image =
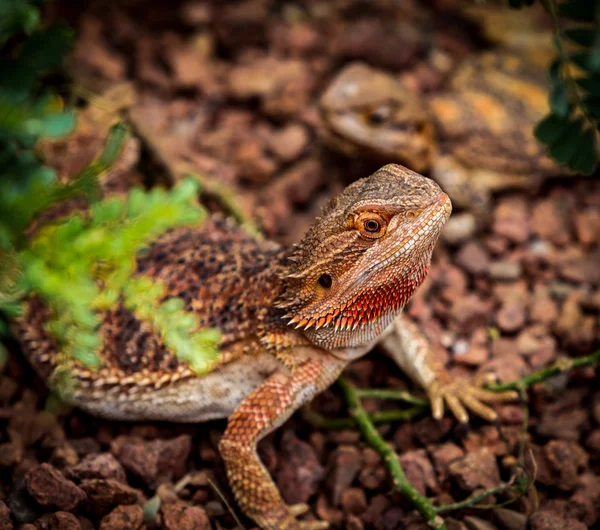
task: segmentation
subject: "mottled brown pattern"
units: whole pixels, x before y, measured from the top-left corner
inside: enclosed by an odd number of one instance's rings
[[[220,364],[209,374],[197,375],[165,345],[148,322],[141,322],[121,305],[100,315],[103,367],[95,372],[73,364],[70,372],[81,381],[75,397],[76,404],[94,414],[115,419],[197,421],[230,416],[220,447],[232,488],[241,508],[265,530],[318,530],[326,528],[325,522],[299,522],[304,506],[286,506],[255,450],[258,441],[285,421],[296,410],[333,382],[348,362],[367,353],[380,339],[399,365],[428,391],[434,405],[434,415],[439,418],[446,403],[462,422],[467,420],[466,407],[490,420],[496,413],[482,402],[513,398],[513,394],[494,395],[448,374],[421,333],[398,313],[426,275],[434,246],[452,207],[449,198],[434,182],[400,166],[387,165],[370,177],[356,182],[328,204],[298,246],[283,250],[271,243],[254,240],[231,222],[215,216],[196,228],[182,228],[166,233],[138,257],[137,272],[165,283],[168,296],[182,297],[187,310],[194,312],[202,326],[217,327],[223,333]],[[48,380],[60,354],[57,343],[43,329],[49,312],[36,298],[31,298],[25,315],[14,326],[26,354],[43,378]]]

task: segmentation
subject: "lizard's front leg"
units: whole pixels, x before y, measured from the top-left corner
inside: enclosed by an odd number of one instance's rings
[[[262,528],[268,530],[318,530],[327,528],[328,524],[324,522],[299,522],[295,517],[304,511],[300,506],[288,506],[283,500],[276,486],[258,456],[256,450],[257,443],[270,432],[277,428],[291,416],[294,411],[332,383],[341,372],[346,363],[337,359],[323,351],[315,349],[315,354],[309,359],[287,373],[280,371],[276,372],[241,402],[229,419],[228,425],[219,445],[219,449],[224,461],[231,488],[241,509]]]
[[[512,391],[502,392],[495,392],[487,391],[467,380],[452,376],[431,349],[429,342],[417,325],[401,313],[394,322],[390,330],[380,343],[405,373],[426,389],[431,401],[433,417],[440,419],[443,415],[445,403],[460,422],[468,422],[468,416],[467,409],[490,421],[494,421],[498,418],[496,412],[484,403],[509,401],[517,398],[518,394]]]

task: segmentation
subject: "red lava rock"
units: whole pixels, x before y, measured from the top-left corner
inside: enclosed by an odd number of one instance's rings
[[[466,212],[462,212],[457,214],[452,215],[444,227],[441,237],[450,244],[457,245],[469,240],[474,236],[477,229],[477,222],[476,218],[472,213]]]
[[[426,416],[426,417],[413,423],[412,428],[414,438],[421,444],[425,446],[430,444],[439,442],[439,440],[449,433],[453,425],[453,419],[447,416],[438,421],[431,416]]]
[[[555,359],[557,346],[555,338],[548,334],[548,330],[543,326],[532,326],[522,331],[517,338],[517,346],[519,353],[527,357],[532,368],[537,369],[547,365]]]
[[[503,237],[515,243],[522,243],[528,240],[530,235],[529,216],[528,210],[529,206],[523,197],[507,197],[507,198],[499,200],[494,212],[493,229],[494,233]]]
[[[363,513],[367,507],[367,499],[364,490],[360,488],[348,488],[342,493],[341,504],[345,512],[357,515]]]
[[[71,481],[66,478],[61,472],[49,464],[44,463],[39,466],[29,471],[26,477],[28,491],[36,500],[40,505],[49,507],[54,506],[65,511],[73,511],[86,497],[85,492]]]
[[[569,242],[570,238],[570,232],[569,221],[571,214],[565,210],[566,203],[555,197],[553,198],[543,199],[536,204],[533,209],[531,221],[532,232],[541,238],[546,239],[558,245],[563,245]]]
[[[580,408],[569,408],[558,412],[552,409],[544,409],[538,422],[536,430],[540,435],[551,438],[574,441],[579,440],[580,436],[580,432],[588,417],[587,411]]]
[[[65,471],[66,476],[72,480],[79,482],[85,479],[114,479],[125,484],[126,480],[125,472],[119,461],[111,453],[101,453],[87,456],[80,463],[75,466],[70,468]]]
[[[521,356],[516,354],[509,354],[507,355],[497,356],[493,358],[480,367],[477,373],[482,374],[492,373],[502,382],[507,382],[516,380],[524,376],[530,371],[527,365]]]
[[[572,507],[572,512],[577,514],[577,518],[586,524],[591,527],[598,520],[598,506],[600,506],[600,481],[595,473],[590,472],[580,475],[578,482],[577,488],[574,494],[568,501],[568,506]]]
[[[463,458],[465,453],[462,448],[451,442],[429,448],[429,452],[431,457],[440,482],[443,482],[448,476],[448,468],[451,463]]]
[[[578,476],[580,472],[587,467],[589,457],[582,447],[578,443],[562,440],[553,440],[544,446],[543,451],[545,456],[551,467],[552,473],[552,480],[551,484],[565,491],[570,491],[574,489],[578,482]]]
[[[316,512],[318,517],[332,524],[340,524],[344,517],[343,511],[339,509],[332,507],[329,503],[327,498],[325,494],[320,494],[317,499],[316,504]]]
[[[497,281],[513,281],[519,279],[523,273],[523,269],[521,263],[513,261],[497,261],[490,263],[488,270],[490,278]]]
[[[205,530],[210,529],[210,522],[205,510],[199,507],[186,505],[185,503],[176,501],[177,502],[168,503],[161,505],[160,511],[162,519],[162,524],[161,528],[165,530]]]
[[[0,499],[0,530],[13,530],[13,524],[10,518],[10,512],[8,508],[4,502]]]
[[[487,300],[483,300],[478,294],[470,293],[466,295],[452,300],[451,312],[451,316],[459,332],[468,334],[475,329],[486,325],[488,321],[492,308],[492,304]]]
[[[424,449],[420,449],[407,452],[400,456],[400,461],[407,477],[410,483],[423,495],[427,495],[428,490],[434,493],[438,493],[439,489],[433,467]]]
[[[149,486],[153,486],[176,479],[182,476],[186,468],[186,462],[191,449],[191,437],[187,435],[182,435],[169,440],[158,440],[146,441],[136,437],[118,437],[111,443],[111,451],[127,470],[143,479]]]
[[[340,506],[342,493],[350,486],[356,477],[362,465],[362,456],[359,451],[355,446],[341,446],[331,453],[329,466],[331,470],[329,476],[328,485],[331,490],[331,496],[334,506]]]
[[[297,124],[292,124],[272,134],[269,141],[269,146],[276,156],[283,161],[288,162],[294,160],[300,156],[307,146],[309,141],[309,134],[304,126]]]
[[[77,517],[69,512],[60,511],[56,512],[49,517],[47,528],[49,530],[81,530],[81,525]]]
[[[364,529],[364,525],[359,517],[351,514],[347,517],[346,522],[346,527],[345,525],[346,530],[362,530]]]
[[[465,244],[457,253],[455,259],[456,264],[458,265],[469,273],[474,275],[483,274],[488,271],[489,263],[489,257],[483,246],[479,242],[472,241]]]
[[[102,518],[100,525],[100,530],[137,530],[142,527],[144,518],[143,509],[137,505],[128,505],[126,506],[118,506],[108,514]]]
[[[450,475],[458,484],[463,490],[471,492],[479,488],[488,489],[498,485],[500,482],[500,476],[495,456],[488,448],[484,448],[467,453],[465,457],[449,464],[448,469]]]
[[[81,482],[81,487],[88,497],[91,508],[94,513],[103,514],[118,505],[127,505],[134,504],[138,498],[138,491],[113,479],[86,479]]]
[[[538,511],[532,515],[529,521],[529,526],[530,530],[587,530],[588,526],[576,519],[566,516],[563,514],[546,511]]]
[[[14,441],[6,442],[7,443],[0,444],[0,468],[5,467],[12,467],[18,464],[21,460],[23,456],[23,449],[22,444]]]
[[[548,290],[542,286],[536,286],[532,299],[532,302],[530,308],[530,317],[531,321],[550,325],[554,323],[558,317],[559,312],[557,304],[553,299],[549,297]]]
[[[592,245],[600,240],[600,209],[596,208],[589,208],[581,212],[576,212],[573,218],[577,237],[580,242],[585,245]]]
[[[317,492],[320,484],[325,475],[325,469],[321,465],[315,452],[311,445],[298,439],[291,430],[286,430],[281,439],[281,461],[279,469],[276,474],[276,481],[285,500],[290,504],[305,503]]]
[[[496,320],[499,328],[506,333],[512,333],[521,329],[525,324],[527,316],[525,308],[522,303],[515,302],[503,305],[497,313]]]

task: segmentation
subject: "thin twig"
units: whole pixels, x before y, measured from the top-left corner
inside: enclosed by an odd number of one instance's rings
[[[514,479],[510,481],[470,496],[465,500],[449,504],[445,504],[435,508],[437,514],[446,513],[451,511],[455,511],[467,508],[488,508],[488,506],[480,506],[478,503],[488,497],[505,491],[511,487]]]
[[[577,368],[596,365],[600,360],[600,349],[591,355],[572,358],[564,358],[547,367],[531,373],[517,380],[510,382],[491,385],[487,387],[488,390],[498,392],[509,390],[523,390],[528,388],[535,384],[542,382],[554,376],[571,370]]]
[[[428,406],[429,401],[425,399],[416,397],[404,390],[399,391],[388,389],[379,389],[375,388],[373,389],[357,389],[357,394],[360,399],[370,398],[402,401],[410,404],[417,405],[421,407]]]
[[[338,383],[344,393],[351,417],[355,420],[361,432],[369,444],[379,453],[392,477],[395,490],[409,498],[427,521],[428,525],[435,530],[446,530],[444,520],[436,513],[436,509],[428,498],[420,494],[409,482],[403,470],[398,456],[379,434],[360,402],[355,388],[342,378],[339,378]]]

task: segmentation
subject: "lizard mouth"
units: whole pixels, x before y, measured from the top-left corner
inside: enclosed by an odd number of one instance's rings
[[[428,274],[431,252],[444,224],[451,213],[451,203],[449,197],[442,192],[438,199],[425,209],[411,230],[410,234],[397,240],[397,229],[389,235],[389,240],[381,257],[371,264],[360,263],[354,268],[361,271],[353,278],[349,277],[347,286],[335,296],[339,303],[329,303],[327,308],[313,312],[309,309],[302,315],[296,315],[288,324],[307,330],[313,327],[315,332],[321,328],[334,328],[338,331],[354,331],[359,325],[371,324],[386,315],[396,314],[407,302]],[[370,255],[366,260],[373,259]]]

